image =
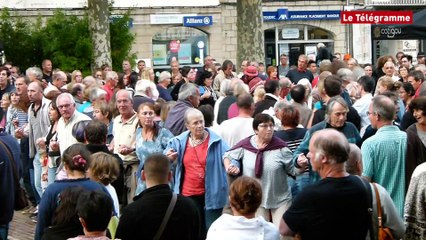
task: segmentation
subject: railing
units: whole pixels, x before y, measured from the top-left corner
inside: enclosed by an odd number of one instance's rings
[[[426,0],[363,0],[365,1],[364,4],[366,6],[426,6]]]

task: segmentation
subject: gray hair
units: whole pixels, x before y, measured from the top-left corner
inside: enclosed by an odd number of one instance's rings
[[[362,156],[360,148],[356,145],[352,143],[349,144],[350,150],[348,159],[345,163],[345,167],[347,172],[352,175],[357,175],[357,164],[362,161]]]
[[[125,92],[126,93],[129,100],[133,103],[133,96],[131,92],[126,90],[127,89],[121,89],[119,90],[118,90],[116,94],[116,99],[118,95],[118,94],[122,92]]]
[[[190,108],[186,110],[184,116],[184,121],[187,125],[189,122],[190,117],[195,116],[202,116],[204,121],[204,116],[201,111],[195,108]]]
[[[225,79],[221,82],[220,87],[220,92],[226,95],[233,95],[233,89],[232,80],[230,79]]]
[[[390,121],[394,120],[396,109],[396,107],[393,100],[390,98],[386,96],[382,95],[376,95],[372,100],[373,113],[379,115],[385,120]]]
[[[158,81],[158,83],[160,83],[167,79],[170,79],[171,78],[171,74],[167,71],[163,71],[162,73],[161,71]]]
[[[344,81],[349,82],[351,82],[355,80],[354,77],[354,75],[352,71],[348,68],[342,68],[338,70],[336,75]]]
[[[92,86],[96,86],[97,84],[96,79],[92,76],[86,76],[82,81],[83,84],[87,87]]]
[[[286,101],[282,100],[281,101],[277,101],[274,106],[274,111],[277,112],[275,111],[280,111],[284,109],[287,105],[289,105]]]
[[[31,75],[35,75],[34,76],[36,79],[41,81],[43,78],[43,74],[41,69],[37,67],[31,67],[26,70],[26,74],[27,76]]]
[[[347,111],[349,111],[349,108],[347,103],[342,97],[338,95],[339,96],[337,96],[330,98],[327,104],[326,109],[326,120],[328,120],[331,113],[335,104],[338,103],[343,106],[346,110]]]
[[[178,96],[178,100],[186,100],[190,97],[199,95],[199,93],[198,89],[196,85],[192,83],[185,83],[180,87]]]
[[[106,73],[105,80],[107,81],[111,79],[118,78],[118,74],[114,71],[109,71]]]
[[[64,98],[68,98],[71,102],[73,104],[75,104],[75,101],[73,97],[70,93],[61,93],[56,99],[56,105],[59,106],[59,101]]]
[[[100,88],[94,88],[92,89],[91,90],[89,96],[90,101],[92,102],[99,98],[100,96],[105,95],[108,93],[104,90]]]

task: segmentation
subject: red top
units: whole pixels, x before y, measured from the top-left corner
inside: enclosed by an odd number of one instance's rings
[[[107,84],[103,86],[103,88],[107,93],[105,97],[107,103],[110,102],[111,99],[114,94],[114,90],[110,88],[111,87]]]
[[[320,75],[316,76],[313,80],[311,85],[313,89],[315,86],[316,86],[319,80],[319,76]]]
[[[185,171],[184,175],[184,179],[182,187],[182,196],[190,196],[201,195],[205,193],[205,177],[206,161],[208,146],[209,136],[205,141],[198,146],[192,147],[190,143],[190,139],[189,137],[186,146],[185,153],[183,159],[183,164]]]

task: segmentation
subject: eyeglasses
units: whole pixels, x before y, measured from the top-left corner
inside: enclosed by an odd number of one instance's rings
[[[273,129],[274,127],[274,125],[272,124],[259,124],[258,126],[262,128],[269,128]]]
[[[141,115],[146,116],[154,116],[155,113],[150,111],[144,111],[146,112],[141,112]]]
[[[376,115],[376,113],[375,112],[371,112],[367,111],[367,115],[369,116],[370,115]]]
[[[65,104],[63,105],[59,105],[57,106],[59,110],[60,109],[64,109],[65,108],[66,109],[70,107],[72,105],[70,104]]]

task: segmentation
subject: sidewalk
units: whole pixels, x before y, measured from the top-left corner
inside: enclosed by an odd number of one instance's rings
[[[22,214],[22,211],[16,211],[15,210],[13,219],[10,225],[8,237],[9,240],[33,240],[35,231],[36,223],[32,222],[30,218],[26,215]]]

